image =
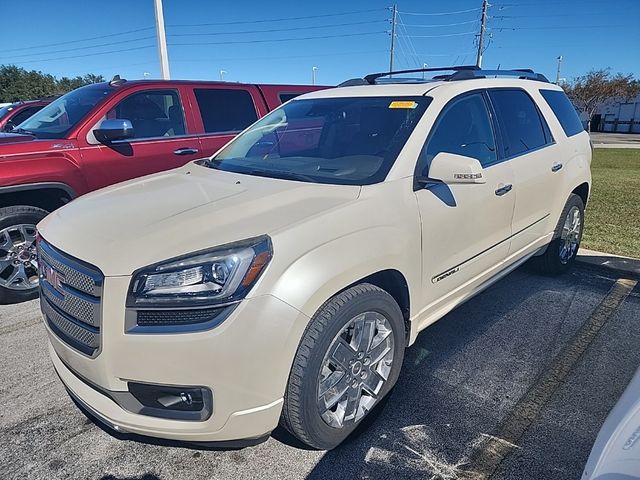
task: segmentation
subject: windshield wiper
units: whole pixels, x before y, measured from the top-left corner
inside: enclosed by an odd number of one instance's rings
[[[28,130],[26,130],[22,128],[19,128],[15,127],[17,128],[12,129],[10,133],[14,133],[31,135],[35,137],[37,135],[33,132]]]
[[[307,175],[294,172],[274,170],[266,170],[252,169],[247,172],[248,174],[262,176],[270,178],[274,178],[308,182],[317,183],[317,179]]]

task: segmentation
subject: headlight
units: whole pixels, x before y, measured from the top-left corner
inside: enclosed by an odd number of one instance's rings
[[[255,283],[269,262],[272,256],[272,249],[269,237],[264,236],[177,258],[141,269],[134,273],[128,297],[127,306],[135,308],[170,307],[184,307],[230,303],[243,298]]]

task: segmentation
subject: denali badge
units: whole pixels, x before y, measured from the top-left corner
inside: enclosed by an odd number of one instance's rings
[[[465,174],[459,173],[454,173],[454,178],[457,179],[477,179],[482,178],[482,174],[483,173],[480,172],[476,173],[463,173]]]
[[[447,278],[448,277],[458,272],[460,267],[456,267],[452,269],[437,276],[432,278],[432,283],[436,283]]]

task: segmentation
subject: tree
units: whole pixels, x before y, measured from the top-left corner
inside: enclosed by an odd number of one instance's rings
[[[105,79],[100,75],[89,74],[72,78],[64,77],[58,79],[52,75],[33,70],[29,71],[13,65],[0,65],[0,102],[11,102],[35,99],[55,95],[60,95],[79,87],[87,84],[101,82]]]
[[[588,118],[587,123],[588,131],[590,131],[591,123],[591,119],[598,109],[606,103],[610,101],[627,101],[640,93],[640,82],[634,79],[632,74],[625,75],[621,73],[612,76],[609,69],[591,70],[585,75],[576,78],[570,83],[564,86],[566,92],[578,110],[585,114]]]

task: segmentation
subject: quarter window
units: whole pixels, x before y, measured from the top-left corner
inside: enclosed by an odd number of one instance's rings
[[[281,93],[280,92],[279,97],[281,103],[285,103],[290,100],[302,94],[300,93]]]
[[[107,113],[107,118],[114,119],[125,119],[131,121],[134,132],[134,138],[170,137],[185,134],[185,126],[183,113],[178,94],[175,90],[159,90],[155,91],[144,91],[132,94],[119,103],[116,107]]]
[[[547,90],[540,90],[540,93],[553,111],[565,133],[569,137],[584,131],[583,125],[579,118],[573,105],[563,91]]]
[[[205,133],[237,132],[241,131],[256,121],[258,118],[255,106],[251,95],[248,91],[239,89],[195,89],[195,94],[201,116],[204,124]]]
[[[421,154],[421,165],[426,166],[430,165],[432,159],[440,152],[446,152],[476,158],[484,166],[489,165],[497,160],[494,136],[485,102],[481,94],[475,93],[470,95],[466,95],[446,106],[435,126]]]
[[[505,154],[507,158],[523,154],[544,146],[552,141],[546,125],[541,117],[535,104],[528,94],[522,90],[508,90],[490,90],[489,94],[496,112],[502,134]]]

